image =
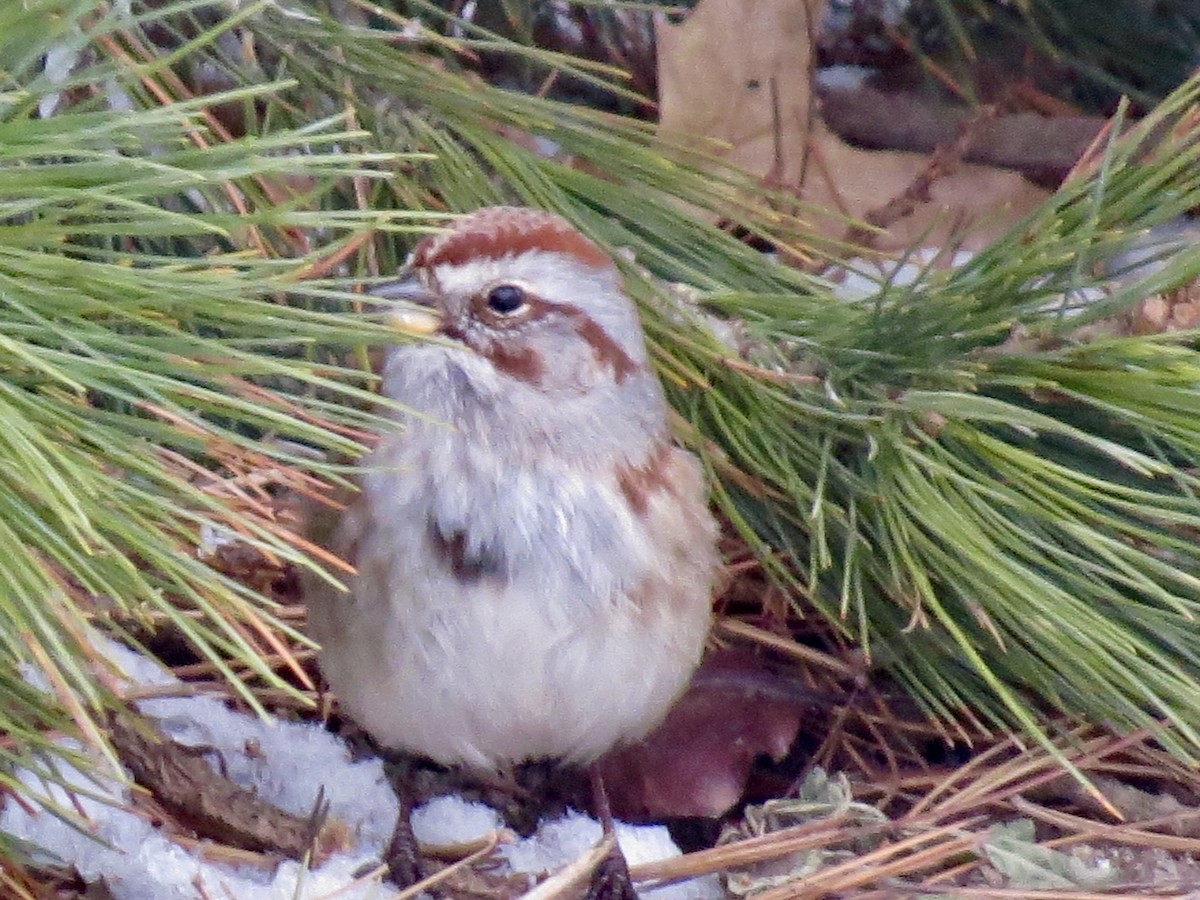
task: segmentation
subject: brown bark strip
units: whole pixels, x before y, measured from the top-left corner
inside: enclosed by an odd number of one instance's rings
[[[298,860],[311,851],[315,865],[347,843],[344,826],[337,822],[325,822],[323,811],[303,818],[273,807],[252,791],[238,786],[215,770],[195,749],[171,741],[152,721],[138,717],[112,715],[107,723],[111,744],[137,784],[147,789],[164,808],[199,836],[246,851],[277,853]]]
[[[932,102],[911,93],[886,91],[864,85],[851,89],[817,84],[821,115],[831,131],[854,146],[870,149],[929,153],[956,140],[962,128],[974,116],[970,107]],[[1076,163],[1109,120],[1098,116],[1045,116],[1032,113],[1013,113],[978,123],[962,155],[963,161],[1019,171],[1038,184],[1057,186]]]

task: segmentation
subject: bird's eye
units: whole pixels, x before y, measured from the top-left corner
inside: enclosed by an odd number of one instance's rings
[[[527,302],[524,290],[516,285],[504,284],[493,288],[486,294],[486,304],[489,310],[499,315],[506,316],[514,314],[524,308]]]

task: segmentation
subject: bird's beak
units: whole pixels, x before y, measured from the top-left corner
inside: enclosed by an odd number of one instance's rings
[[[369,291],[370,296],[391,300],[404,301],[411,305],[390,310],[384,320],[388,326],[407,335],[426,337],[436,334],[440,331],[443,321],[440,311],[436,307],[436,297],[416,278],[408,277],[397,281],[376,286]]]

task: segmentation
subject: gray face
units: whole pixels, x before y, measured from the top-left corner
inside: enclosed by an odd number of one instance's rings
[[[647,366],[645,344],[633,305],[625,298],[617,271],[610,266],[600,268],[582,264],[570,255],[531,250],[514,257],[476,260],[459,265],[440,265],[425,274],[426,280],[444,312],[444,331],[491,361],[500,370],[537,385],[550,394],[571,393],[622,380]]]
[[[442,264],[414,272],[442,317],[441,332],[447,340],[397,349],[388,362],[384,388],[387,395],[469,431],[482,441],[526,444],[527,452],[549,442],[560,452],[591,457],[627,450],[638,456],[649,442],[664,438],[667,413],[658,383],[649,367],[644,340],[633,303],[625,296],[615,267],[588,265],[569,254],[533,249],[514,256]]]

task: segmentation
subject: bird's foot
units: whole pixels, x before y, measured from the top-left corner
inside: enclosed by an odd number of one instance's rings
[[[413,804],[413,759],[404,755],[385,761],[385,772],[396,793],[399,808],[395,826],[383,860],[389,869],[388,880],[401,890],[410,888],[426,877],[421,864],[420,848],[413,829],[411,819]]]
[[[389,868],[388,880],[401,890],[414,886],[426,876],[422,868],[418,844],[408,821],[398,821],[394,832],[383,860]]]
[[[624,855],[618,847],[614,846],[597,867],[592,877],[585,900],[640,900],[635,890]]]

